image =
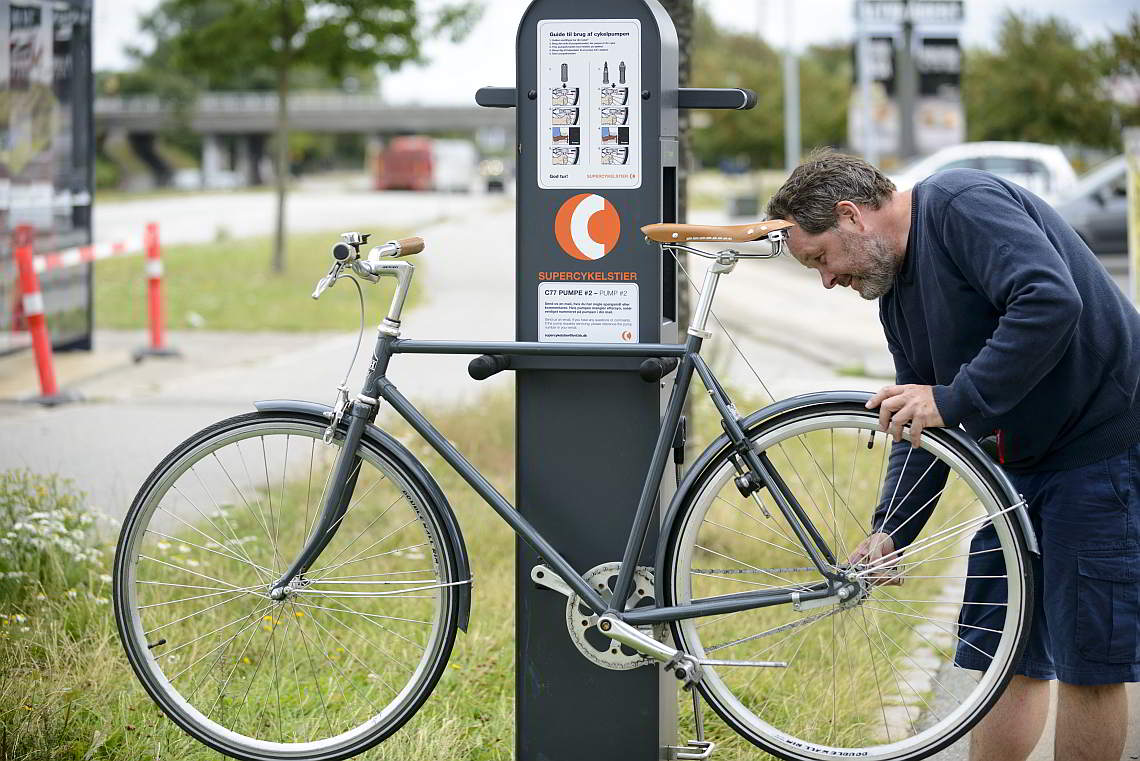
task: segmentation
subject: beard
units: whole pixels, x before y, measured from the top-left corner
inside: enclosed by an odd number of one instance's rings
[[[861,263],[857,272],[851,273],[851,278],[857,278],[860,282],[856,290],[865,300],[876,300],[890,291],[893,286],[901,261],[891,250],[887,242],[882,237],[874,235],[866,236],[840,231],[839,235],[844,254],[852,259]]]

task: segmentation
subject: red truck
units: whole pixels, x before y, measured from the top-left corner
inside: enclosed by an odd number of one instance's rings
[[[460,191],[470,192],[476,184],[478,175],[478,157],[474,145],[467,141],[434,139],[420,136],[393,137],[376,158],[375,173],[375,189]]]

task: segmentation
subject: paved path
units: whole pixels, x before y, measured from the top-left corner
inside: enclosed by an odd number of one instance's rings
[[[426,193],[369,190],[363,177],[327,181],[303,181],[287,198],[286,218],[290,232],[320,231],[338,227],[344,230],[414,227],[449,218],[468,217],[486,208],[511,208],[511,201],[502,195]],[[166,196],[111,203],[95,203],[93,224],[95,241],[116,240],[139,233],[147,221],[159,221],[162,240],[173,243],[208,242],[224,236],[238,238],[270,234],[275,216],[275,195],[269,190],[243,191]]]

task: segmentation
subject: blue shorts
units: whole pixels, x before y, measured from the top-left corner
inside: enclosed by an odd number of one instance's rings
[[[1034,614],[1029,641],[1015,673],[1038,679],[1058,679],[1065,683],[1088,685],[1140,681],[1140,443],[1119,454],[1086,466],[1068,470],[1009,475],[1016,489],[1024,496],[1042,554],[1032,559],[1036,574]],[[990,632],[1004,614],[1005,580],[976,578],[982,576],[1002,576],[1005,572],[1000,553],[984,553],[998,544],[991,525],[979,531],[972,540],[968,581],[962,605],[955,665],[979,670],[987,665],[986,653],[993,653],[997,635]]]

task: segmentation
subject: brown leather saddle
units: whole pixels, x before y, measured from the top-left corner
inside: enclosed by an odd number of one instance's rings
[[[650,240],[660,243],[720,242],[729,242],[740,243],[758,241],[765,238],[771,233],[794,227],[795,223],[779,219],[740,225],[722,226],[669,223],[659,223],[647,225],[640,229]]]

